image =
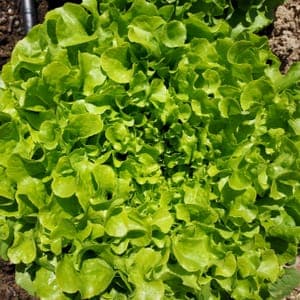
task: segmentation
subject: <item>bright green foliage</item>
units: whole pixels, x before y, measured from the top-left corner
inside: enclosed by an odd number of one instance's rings
[[[269,51],[267,39],[249,32],[260,27],[257,23],[244,19],[242,28],[229,1],[171,1],[122,0],[108,1],[84,0],[82,5],[68,4],[49,13],[44,23],[35,27],[15,48],[11,61],[3,68],[0,95],[0,255],[17,265],[17,283],[42,299],[192,299],[270,299],[275,292],[270,288],[285,273],[284,265],[295,260],[300,234],[300,111],[300,64],[294,65],[286,76],[279,73],[279,60]],[[271,1],[237,1],[240,11],[260,19],[270,9]]]

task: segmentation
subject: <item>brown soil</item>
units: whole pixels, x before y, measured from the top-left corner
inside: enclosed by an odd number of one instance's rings
[[[300,0],[288,0],[285,5],[279,7],[276,12],[276,19],[268,35],[271,49],[279,57],[282,62],[282,71],[286,72],[292,63],[300,60]],[[25,33],[23,27],[24,26],[21,14],[21,0],[0,0],[0,69],[8,60],[12,50],[17,41],[24,37]],[[16,285],[14,278],[15,269],[13,265],[0,260],[0,300],[34,300],[35,298],[30,296],[22,289]],[[37,16],[38,22],[42,22],[46,12],[51,9],[62,4],[64,0],[38,0],[37,7]],[[296,289],[287,299],[293,300],[300,299],[300,289]],[[69,2],[80,2],[79,0],[71,1]]]
[[[0,0],[0,67],[7,61],[14,46],[16,42],[24,36],[23,23],[20,12],[21,6],[19,1],[4,0]]]
[[[274,23],[274,28],[269,39],[271,48],[274,53],[279,57],[282,62],[282,69],[285,73],[292,63],[300,60],[300,0],[288,0],[285,5],[278,7],[276,14],[276,19]]]
[[[14,265],[8,263],[1,260],[0,261],[0,299],[3,300],[33,300],[37,299],[27,294],[27,292],[16,285],[14,277],[15,272],[15,268]]]
[[[7,62],[14,47],[17,41],[21,40],[25,35],[24,24],[21,10],[22,0],[0,0],[0,68]],[[48,4],[47,0],[39,0],[37,3],[37,18],[38,22],[42,22],[46,13],[48,10]]]

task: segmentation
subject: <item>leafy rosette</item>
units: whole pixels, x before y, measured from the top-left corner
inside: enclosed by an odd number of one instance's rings
[[[270,286],[284,274],[284,265],[295,260],[300,234],[300,94],[299,83],[300,65],[294,65],[286,75],[280,75],[278,59],[270,52],[266,38],[249,33],[233,34],[230,25],[222,19],[207,20],[205,12],[190,10],[182,13],[182,7],[171,1],[160,5],[145,0],[123,1],[106,1],[84,0],[82,5],[68,4],[49,13],[44,23],[35,27],[15,48],[10,62],[3,68],[0,95],[0,255],[17,265],[16,281],[27,290],[43,299],[228,299],[268,299]]]

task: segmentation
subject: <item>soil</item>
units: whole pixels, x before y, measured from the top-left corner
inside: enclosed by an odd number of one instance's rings
[[[24,23],[22,16],[22,0],[0,0],[0,69],[9,59],[12,51],[16,43],[25,36]],[[42,22],[47,11],[48,11],[49,7],[47,0],[39,0],[37,3],[37,21]]]
[[[16,42],[23,37],[25,33],[22,26],[23,21],[20,15],[20,10],[21,8],[20,1],[0,0],[0,66],[2,66],[9,58],[11,52]]]
[[[2,260],[0,260],[0,299],[3,300],[37,300],[37,298],[35,298],[29,295],[28,294],[25,290],[21,289],[15,282],[14,273],[15,275],[15,269],[14,265],[11,264]]]
[[[275,22],[266,30],[262,33],[268,35],[270,46],[275,55],[279,57],[282,63],[281,68],[282,72],[286,72],[293,63],[300,60],[300,0],[288,0],[286,3],[278,8],[275,13]],[[21,39],[25,36],[24,24],[21,12],[21,0],[0,0],[0,69],[9,59],[12,51],[17,41]],[[0,259],[0,300],[35,300],[37,299],[27,294],[24,290],[17,286],[14,279],[15,269],[14,265]],[[65,0],[37,0],[37,21],[42,22],[47,11],[59,6],[66,2]],[[297,288],[290,296],[285,299],[289,300],[295,300],[300,299],[300,288]],[[80,3],[80,0],[68,1]]]
[[[269,40],[272,51],[279,57],[282,62],[282,69],[285,73],[291,65],[295,62],[300,60],[300,0],[293,0],[291,1],[287,1],[285,5],[279,6],[275,14],[276,18],[273,27]]]

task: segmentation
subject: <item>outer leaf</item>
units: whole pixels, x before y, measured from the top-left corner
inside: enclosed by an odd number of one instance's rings
[[[112,215],[108,216],[105,224],[105,230],[108,235],[116,237],[122,237],[126,235],[128,231],[128,219],[127,215],[125,211],[121,209],[116,209],[110,214]]]
[[[258,276],[262,278],[271,280],[273,282],[277,279],[280,271],[278,260],[278,259],[272,250],[268,250],[263,254],[262,261],[260,265],[257,270],[257,272]]]
[[[108,49],[104,52],[100,58],[101,66],[108,76],[108,77],[118,83],[126,83],[130,82],[133,76],[133,71],[129,57],[128,46],[118,46],[120,47],[115,47]]]
[[[191,238],[192,237],[186,237],[183,235],[178,235],[173,238],[172,248],[175,256],[181,266],[186,270],[190,272],[201,271],[205,270],[209,265],[210,267],[213,257],[213,255],[209,249],[209,239],[207,236]]]
[[[98,258],[91,258],[93,259],[88,259],[83,262],[80,272],[80,281],[81,279],[80,292],[83,299],[91,298],[103,292],[109,285],[114,277],[114,272],[112,268],[103,260]]]
[[[80,288],[81,284],[79,273],[74,267],[73,261],[71,257],[67,255],[64,255],[61,261],[57,264],[56,271],[55,271],[57,283],[61,289],[65,292],[69,293],[73,293],[77,292]]]
[[[149,300],[154,299],[154,298],[159,300],[164,298],[164,286],[162,282],[160,281],[156,281],[146,282],[144,281],[143,283],[139,284],[134,295],[134,299],[139,300],[137,299],[145,300]]]
[[[79,58],[81,66],[81,74],[83,78],[84,83],[83,84],[83,91],[86,96],[92,95],[94,91],[95,87],[99,86],[103,84],[106,78],[101,69],[100,64],[101,66],[101,61],[99,57],[98,56],[87,53],[80,53],[80,58]]]
[[[36,257],[36,245],[33,236],[33,230],[31,230],[23,233],[21,232],[15,232],[15,238],[13,244],[8,250],[8,256],[10,260],[12,263],[17,264],[21,263],[28,264],[34,261]]]
[[[186,29],[184,24],[179,21],[173,20],[166,24],[163,28],[162,41],[167,47],[171,48],[183,46],[185,42],[187,33],[186,34]]]
[[[232,277],[236,271],[236,269],[237,265],[235,256],[231,253],[227,253],[223,260],[219,263],[217,265],[215,273],[216,276],[228,277]]]
[[[295,269],[291,268],[286,270],[285,269],[285,274],[277,281],[273,284],[270,290],[271,297],[275,300],[280,300],[282,299],[291,293],[293,289],[300,285],[300,272]]]
[[[86,138],[96,134],[102,131],[103,127],[103,123],[100,116],[86,113],[82,114],[74,115],[71,115],[69,119],[69,123],[66,129],[64,134],[68,136],[73,139],[75,139]]]
[[[52,183],[52,187],[54,194],[62,198],[67,198],[73,195],[76,191],[77,187],[75,178],[72,176],[60,177],[62,176],[56,176],[58,177],[54,177],[54,179]]]

